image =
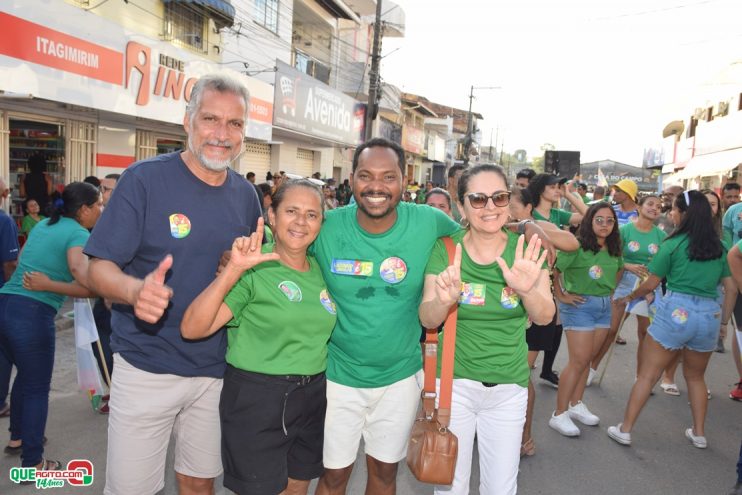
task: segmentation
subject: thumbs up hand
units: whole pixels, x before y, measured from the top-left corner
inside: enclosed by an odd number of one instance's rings
[[[165,278],[173,263],[173,259],[171,255],[167,255],[160,263],[156,269],[145,277],[135,294],[133,306],[136,317],[148,323],[154,324],[161,318],[173,295],[172,289],[165,284]]]

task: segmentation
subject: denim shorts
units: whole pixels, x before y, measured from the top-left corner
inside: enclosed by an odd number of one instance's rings
[[[562,324],[565,330],[580,331],[592,331],[597,328],[606,329],[610,328],[611,316],[611,302],[609,296],[594,296],[584,295],[585,302],[576,306],[559,302],[559,310]]]
[[[624,270],[622,277],[619,281],[615,290],[613,294],[613,301],[628,296],[631,292],[639,286],[641,282],[638,276],[633,273],[629,272],[628,270]]]
[[[717,299],[668,291],[659,303],[655,317],[648,330],[653,339],[666,349],[677,350],[684,348],[699,352],[710,352],[715,350],[720,330],[721,308]]]

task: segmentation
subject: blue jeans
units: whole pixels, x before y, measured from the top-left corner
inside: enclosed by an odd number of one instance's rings
[[[43,457],[43,439],[48,413],[49,394],[54,362],[55,344],[55,330],[54,319],[56,311],[52,306],[25,296],[2,294],[0,298],[0,351],[8,361],[16,366],[17,372],[11,395],[11,407],[10,430],[12,440],[22,440],[22,467],[29,467],[40,463]]]
[[[738,478],[737,482],[742,484],[742,443],[740,446],[740,453],[737,465],[737,474]]]
[[[585,302],[576,306],[559,302],[558,304],[562,325],[565,330],[587,332],[593,331],[597,328],[606,329],[610,328],[611,310],[612,308],[609,296],[599,296],[583,295]]]

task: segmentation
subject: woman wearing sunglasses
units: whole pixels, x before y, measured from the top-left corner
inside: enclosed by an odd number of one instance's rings
[[[569,360],[561,375],[557,398],[557,406],[549,421],[549,426],[565,436],[578,436],[581,432],[572,420],[575,419],[585,425],[592,426],[599,424],[599,417],[592,413],[582,401],[588,375],[588,365],[602,344],[610,328],[611,308],[610,296],[614,289],[623,268],[623,260],[621,256],[621,241],[615,212],[607,203],[597,203],[589,208],[577,232],[580,247],[576,252],[560,254],[555,267],[554,288],[568,344]],[[563,290],[559,274],[563,275]]]
[[[637,353],[637,373],[638,371],[642,345],[649,325],[649,312],[648,301],[643,300],[635,304],[631,309],[627,310],[628,304],[618,304],[621,300],[635,289],[648,275],[647,266],[659,248],[666,235],[655,223],[661,213],[661,199],[655,195],[649,195],[641,198],[638,203],[639,218],[634,222],[630,222],[620,227],[620,232],[624,262],[624,271],[613,296],[613,306],[609,333],[598,353],[592,361],[587,384],[590,385],[602,359],[616,338],[621,322],[627,318],[626,310],[636,314],[638,342]]]
[[[473,443],[477,435],[480,460],[480,494],[516,493],[522,433],[526,412],[529,373],[525,330],[528,316],[537,324],[545,324],[552,320],[555,309],[549,288],[548,273],[544,266],[546,252],[540,253],[541,240],[534,235],[526,247],[523,237],[503,229],[508,220],[510,195],[506,178],[501,168],[494,165],[479,165],[466,170],[458,181],[458,201],[470,226],[452,236],[457,246],[453,265],[449,266],[448,256],[443,243],[438,241],[427,264],[423,298],[419,311],[420,319],[425,328],[435,328],[443,322],[451,306],[458,303],[458,314],[450,429],[458,436],[459,448],[454,483],[450,486],[436,486],[435,494],[464,494],[469,492]],[[444,329],[442,341],[447,337]]]
[[[712,219],[712,210],[706,197],[699,191],[687,191],[676,197],[673,206],[673,215],[680,220],[677,230],[665,240],[649,265],[649,278],[623,300],[627,301],[646,295],[656,288],[663,277],[667,278],[667,292],[658,305],[656,316],[649,328],[642,351],[643,355],[638,377],[632,389],[622,423],[608,428],[607,432],[610,438],[624,445],[631,445],[631,432],[639,415],[662,372],[677,355],[682,353],[683,372],[687,385],[694,425],[685,431],[686,438],[697,448],[707,448],[704,428],[708,396],[704,376],[709,359],[716,346],[720,329],[727,326],[734,305],[737,288],[730,274],[725,248],[716,232]],[[717,287],[721,281],[725,294],[721,308]]]

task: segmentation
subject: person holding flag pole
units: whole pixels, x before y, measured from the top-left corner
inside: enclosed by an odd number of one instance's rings
[[[639,344],[637,350],[637,371],[640,363],[642,346],[649,324],[649,301],[644,298],[636,299],[627,304],[618,304],[617,301],[623,299],[640,285],[648,276],[647,266],[667,235],[654,224],[660,214],[661,202],[657,195],[649,195],[639,199],[639,216],[636,222],[626,224],[620,227],[624,265],[623,274],[613,295],[613,304],[610,330],[602,346],[592,361],[586,386],[591,385],[602,360],[613,346],[612,346],[629,314],[636,313],[638,338]],[[609,357],[597,383],[600,384],[607,368]],[[660,293],[655,290],[655,298]]]

